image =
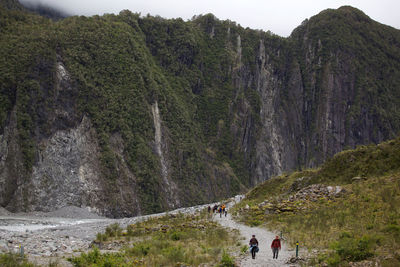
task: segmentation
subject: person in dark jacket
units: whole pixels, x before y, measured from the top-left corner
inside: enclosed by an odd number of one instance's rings
[[[213,208],[213,213],[217,212],[218,206],[215,204]]]
[[[255,259],[255,255],[257,251],[258,253],[258,241],[255,237],[255,235],[252,235],[252,239],[251,237],[249,244],[250,246],[250,250],[252,255],[252,259]]]
[[[275,236],[277,237],[272,241],[271,247],[273,254],[273,258],[276,259],[278,258],[278,254],[280,249],[281,249],[281,245],[280,241],[279,236]]]

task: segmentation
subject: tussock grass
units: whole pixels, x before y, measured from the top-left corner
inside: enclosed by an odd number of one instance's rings
[[[96,248],[87,254],[84,253],[77,257],[70,260],[75,266],[103,266],[102,264],[107,262],[119,266],[170,266],[183,265],[198,266],[202,264],[206,264],[226,266],[235,266],[228,264],[233,262],[233,260],[226,251],[237,244],[237,233],[230,232],[209,219],[206,213],[195,215],[168,215],[157,218],[151,218],[146,221],[127,226],[127,229],[122,229],[116,225],[109,226],[104,233],[99,233],[96,241],[98,245],[106,245],[117,241],[124,243],[119,253],[102,253]]]
[[[304,171],[280,176],[270,180],[257,187],[247,194],[246,199],[234,208],[240,215],[239,219],[250,225],[261,224],[271,229],[282,231],[285,239],[292,244],[299,240],[301,246],[322,251],[321,255],[312,263],[317,265],[323,262],[331,266],[344,266],[351,261],[360,261],[374,258],[379,259],[383,266],[400,266],[400,138],[374,146],[364,146],[338,154],[318,169]],[[348,193],[330,200],[322,198],[317,201],[302,201],[307,208],[293,212],[285,212],[267,215],[264,210],[259,204],[267,199],[271,202],[284,200],[290,195],[307,186],[316,183],[320,183],[328,185],[341,185]],[[355,182],[354,177],[363,177]],[[243,209],[247,204],[249,209]]]
[[[0,266],[5,267],[33,267],[37,266],[32,263],[28,262],[28,260],[24,257],[22,257],[18,254],[12,253],[8,253],[4,254],[0,254]]]

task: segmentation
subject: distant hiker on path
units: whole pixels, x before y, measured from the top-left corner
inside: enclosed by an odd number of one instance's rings
[[[208,213],[212,212],[211,211],[211,207],[209,206],[208,206]]]
[[[278,259],[278,255],[280,248],[281,250],[281,245],[280,241],[279,236],[275,236],[277,237],[272,241],[271,247],[273,254],[273,259]]]
[[[225,218],[227,215],[227,209],[225,209],[225,213],[224,211],[225,214]]]
[[[255,256],[258,251],[259,251],[258,246],[258,241],[255,237],[255,235],[252,235],[252,238],[251,238],[249,243],[250,247],[250,251],[252,255],[252,259],[255,259]]]
[[[216,204],[215,204],[213,208],[213,213],[215,213],[217,211],[218,207]]]

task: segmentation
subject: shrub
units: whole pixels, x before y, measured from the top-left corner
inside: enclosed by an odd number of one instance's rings
[[[235,263],[233,258],[228,254],[224,251],[219,265],[217,266],[222,267],[235,267]]]
[[[128,225],[127,228],[127,235],[129,236],[133,236],[134,234],[134,225]]]
[[[100,255],[100,253],[97,247],[94,248],[94,249],[86,254],[87,253],[83,253],[78,257],[70,258],[68,259],[73,265],[77,267],[86,266],[89,264],[98,263]]]
[[[99,266],[104,267],[119,266],[123,267],[128,266],[133,266],[133,260],[128,260],[123,253],[109,253],[101,254],[97,247],[91,251],[87,253],[82,253],[79,257],[69,258],[68,260],[76,267]]]
[[[145,256],[149,253],[150,249],[150,245],[141,243],[137,244],[136,244],[128,251],[131,253],[136,256]]]
[[[22,257],[21,258],[19,254],[10,253],[6,253],[8,254],[0,254],[0,266],[5,267],[35,267],[35,265],[27,261],[26,258]]]
[[[119,224],[116,223],[114,224],[109,225],[106,229],[106,233],[105,234],[109,237],[117,237],[121,236],[122,232],[122,230],[119,225]]]
[[[106,234],[98,233],[96,236],[96,241],[100,242],[104,242],[107,241],[108,238]]]
[[[350,238],[353,236],[348,232],[343,232],[340,234],[340,238]]]
[[[332,255],[326,259],[326,264],[327,262],[328,266],[333,267],[339,266],[339,265],[341,261],[340,256],[338,254],[334,254]]]
[[[333,247],[342,260],[351,261],[360,261],[368,258],[374,255],[371,250],[374,242],[370,237],[366,236],[359,238],[354,238],[346,236],[340,238],[339,241],[334,244]]]
[[[180,240],[182,236],[182,233],[178,231],[172,231],[169,236],[170,236],[170,239],[176,241]]]
[[[243,245],[241,248],[241,252],[244,254],[248,253],[249,249],[249,248],[247,245]]]

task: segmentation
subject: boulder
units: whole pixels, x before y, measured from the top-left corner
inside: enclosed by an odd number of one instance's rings
[[[289,190],[290,193],[298,191],[303,188],[309,185],[311,181],[311,177],[301,177],[297,179],[296,179],[291,186]]]
[[[363,176],[357,176],[355,177],[354,177],[350,180],[353,182],[360,182],[366,180],[367,180],[367,178]]]

